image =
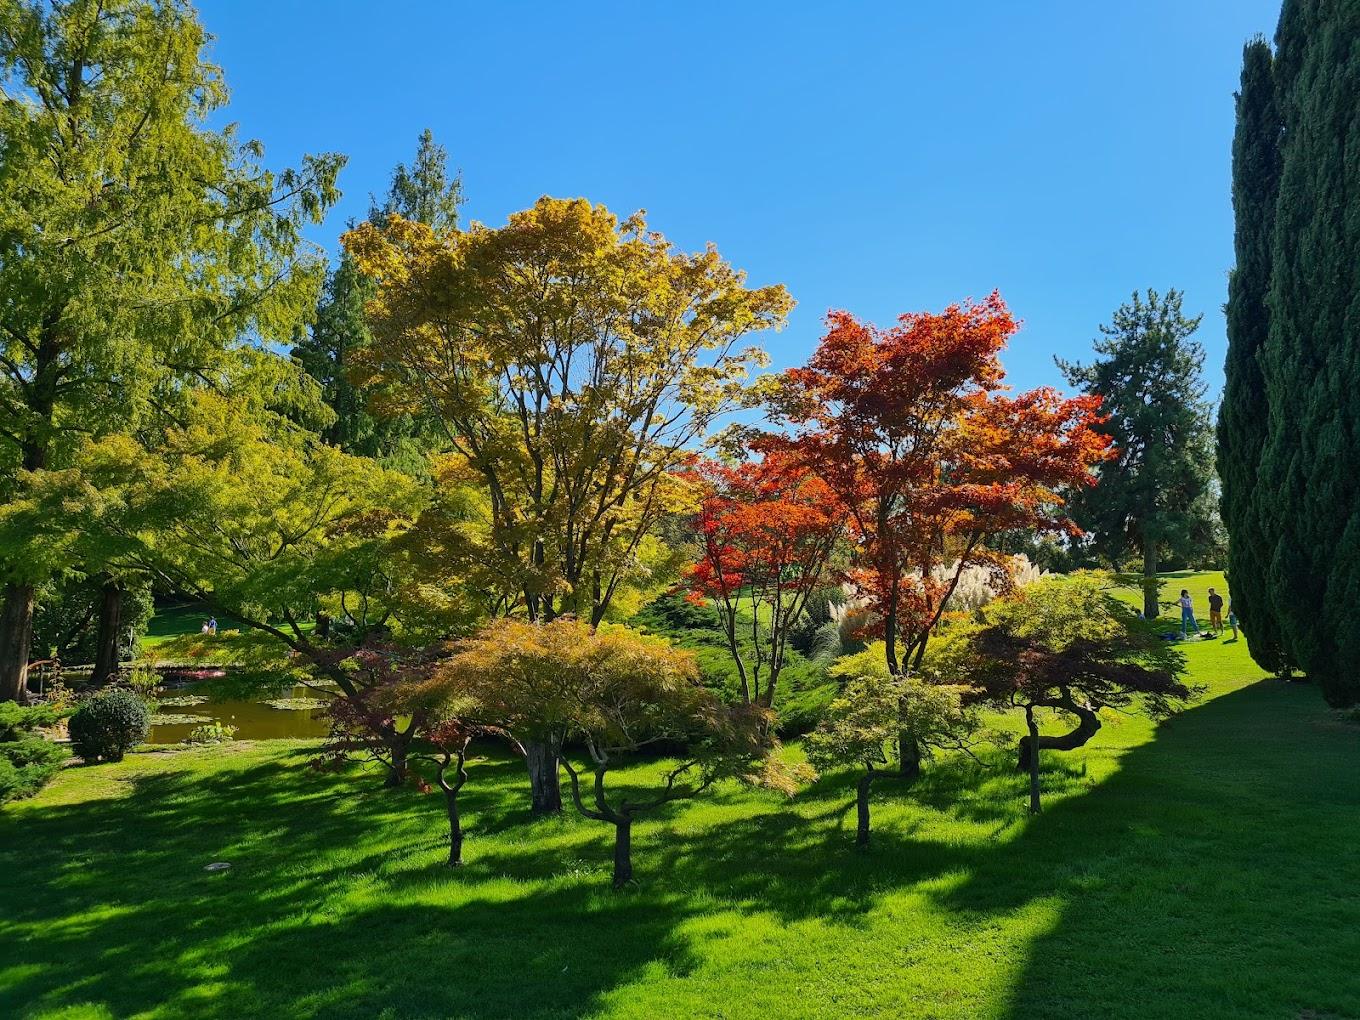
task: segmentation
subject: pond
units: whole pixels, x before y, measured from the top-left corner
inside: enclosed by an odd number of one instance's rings
[[[162,703],[155,716],[162,718],[175,718],[174,722],[153,723],[147,742],[153,744],[175,744],[184,740],[196,726],[213,721],[237,727],[235,738],[239,740],[323,737],[329,732],[329,721],[320,706],[326,696],[301,685],[256,696],[241,691],[238,685],[212,680],[166,687],[158,700]]]

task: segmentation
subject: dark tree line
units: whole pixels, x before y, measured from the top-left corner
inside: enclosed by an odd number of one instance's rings
[[[1286,0],[1276,33],[1274,54],[1263,40],[1246,46],[1234,147],[1234,189],[1238,264],[1232,278],[1228,306],[1230,348],[1219,438],[1219,463],[1224,482],[1224,510],[1232,544],[1232,586],[1252,654],[1267,669],[1296,665],[1320,683],[1329,701],[1342,706],[1360,700],[1360,680],[1354,672],[1360,640],[1353,613],[1360,593],[1360,428],[1360,119],[1360,48],[1360,4],[1330,0]]]

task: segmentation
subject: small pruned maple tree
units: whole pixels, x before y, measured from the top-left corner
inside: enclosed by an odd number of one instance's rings
[[[857,846],[868,847],[870,840],[870,788],[881,778],[911,782],[919,775],[922,759],[938,751],[951,750],[969,753],[982,724],[975,691],[965,686],[941,682],[939,677],[888,673],[876,648],[846,658],[833,669],[845,682],[840,696],[832,702],[817,729],[807,737],[806,749],[810,763],[822,770],[853,765],[864,769],[856,784]]]
[[[497,619],[463,642],[425,688],[426,696],[440,696],[461,713],[495,724],[523,744],[550,733],[583,748],[588,763],[578,769],[563,752],[574,802],[583,816],[611,824],[615,828],[614,881],[616,888],[632,881],[631,833],[634,820],[675,800],[696,797],[723,776],[749,774],[759,769],[766,753],[757,714],[744,706],[728,708],[703,687],[691,654],[671,648],[666,641],[614,625],[595,629],[569,616],[547,622]],[[661,744],[682,749],[679,758],[665,768],[656,793],[646,798],[609,793],[606,775],[643,749]],[[589,795],[582,791],[581,776],[594,775]]]
[[[309,659],[313,671],[345,683],[333,691],[321,689],[328,697],[325,710],[330,722],[330,733],[312,764],[323,770],[332,771],[352,760],[378,765],[383,771],[387,786],[401,786],[413,778],[410,767],[418,742],[427,735],[434,716],[429,705],[409,698],[406,692],[426,681],[446,650],[440,643],[412,648],[373,642],[358,648],[311,647]]]
[[[427,739],[433,751],[423,756],[433,761],[435,768],[435,781],[444,795],[450,836],[448,867],[462,867],[462,849],[464,840],[459,802],[459,794],[468,781],[467,758],[473,740],[495,737],[505,738],[509,736],[497,727],[475,723],[454,716],[440,720],[429,728]],[[517,743],[510,740],[520,750]]]
[[[1028,733],[1020,739],[1017,768],[1030,772],[1030,813],[1040,812],[1039,750],[1071,751],[1085,745],[1101,728],[1101,710],[1126,708],[1137,701],[1152,718],[1165,717],[1197,692],[1181,681],[1186,659],[1175,647],[1163,641],[1134,610],[1111,594],[1108,579],[1096,573],[1082,573],[1038,581],[1010,598],[998,600],[981,609],[976,621],[958,628],[950,637],[946,668],[957,682],[968,684],[997,707],[1023,709]],[[1075,722],[1072,728],[1061,734],[1040,734],[1038,710],[1045,709]]]
[[[707,460],[696,464],[688,476],[700,486],[702,496],[696,522],[701,554],[684,574],[689,598],[699,603],[711,601],[717,610],[738,675],[743,703],[771,710],[791,633],[807,608],[808,599],[823,580],[830,555],[843,529],[843,517],[832,489],[804,465],[784,452],[774,451],[759,459],[732,465]]]

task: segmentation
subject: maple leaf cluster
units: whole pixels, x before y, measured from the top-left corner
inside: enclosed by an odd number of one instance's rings
[[[1098,397],[1065,397],[1048,387],[1013,395],[1006,391],[1000,354],[1019,326],[997,292],[982,301],[952,305],[939,313],[911,313],[884,330],[839,310],[828,315],[828,330],[806,366],[786,371],[774,399],[772,419],[786,431],[764,436],[756,445],[764,460],[735,466],[707,465],[700,469],[708,490],[698,522],[705,553],[688,574],[691,595],[720,602],[755,588],[763,601],[820,581],[831,548],[826,539],[848,530],[854,557],[841,576],[871,611],[871,630],[885,638],[890,670],[899,671],[898,653],[919,658],[963,572],[979,566],[1004,574],[1011,561],[988,546],[988,540],[1013,529],[1078,534],[1064,512],[1063,491],[1093,483],[1093,466],[1110,456],[1109,439],[1093,428],[1102,421]]]

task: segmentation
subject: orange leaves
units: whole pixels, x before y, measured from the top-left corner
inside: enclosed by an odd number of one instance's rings
[[[733,596],[742,589],[778,585],[788,589],[808,586],[817,580],[833,539],[842,527],[834,491],[822,479],[784,454],[774,451],[760,461],[728,466],[711,460],[699,463],[691,475],[705,490],[698,517],[698,529],[704,545],[704,556],[686,573],[691,592],[717,599]]]
[[[883,331],[842,311],[827,316],[828,331],[806,367],[786,372],[777,408],[794,435],[771,444],[817,473],[843,505],[859,547],[860,565],[849,578],[869,601],[891,640],[899,635],[907,648],[922,647],[962,569],[985,558],[987,538],[1012,529],[1071,530],[1061,512],[1062,490],[1089,483],[1093,466],[1109,456],[1108,441],[1092,428],[1100,422],[1098,402],[1086,397],[1068,399],[1047,388],[1013,396],[1005,395],[999,354],[1019,326],[998,293],[982,301],[952,305],[940,313],[903,314],[894,327]],[[957,566],[940,581],[937,567],[952,562]]]

